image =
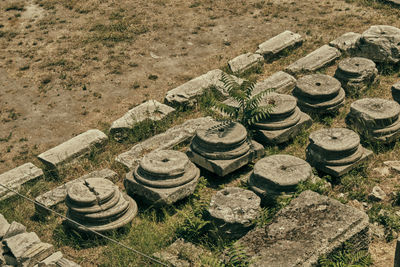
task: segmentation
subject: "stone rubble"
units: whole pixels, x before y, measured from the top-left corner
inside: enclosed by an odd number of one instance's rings
[[[298,60],[286,68],[286,71],[291,74],[296,74],[313,72],[319,69],[329,65],[333,63],[337,59],[342,55],[339,50],[335,48],[328,45],[324,45],[306,56]]]
[[[351,104],[350,111],[347,115],[346,120],[348,126],[358,132],[363,139],[373,142],[391,143],[397,140],[400,136],[400,106],[396,101],[377,98],[365,98],[357,100]]]
[[[101,148],[108,141],[108,137],[101,131],[96,129],[92,129],[72,138],[69,140],[39,155],[38,158],[40,160],[45,164],[47,168],[54,169],[64,164],[88,153],[95,148]]]
[[[302,112],[297,106],[297,100],[293,96],[282,94],[271,93],[261,100],[260,106],[265,106],[269,104],[274,105],[268,117],[264,120],[262,120],[254,124],[255,135],[255,139],[262,144],[281,144],[295,137],[300,131],[311,127],[312,123],[310,116]]]
[[[361,146],[359,136],[354,131],[344,128],[325,128],[312,132],[309,137],[310,144],[306,147],[306,157],[308,162],[317,169],[335,177],[339,177],[343,175],[359,165],[372,155],[372,151],[368,150]]]
[[[368,232],[369,224],[369,220],[366,213],[355,208],[343,204],[338,201],[308,190],[302,193],[287,206],[277,213],[272,222],[264,228],[255,228],[249,232],[237,242],[245,249],[251,263],[250,266],[254,267],[263,266],[275,267],[282,266],[316,266],[320,257],[324,255],[328,255],[341,247],[346,242],[351,243],[356,250],[367,249],[370,241]]]
[[[371,193],[368,196],[371,200],[376,201],[383,201],[386,197],[387,196],[385,192],[378,186],[374,186]]]
[[[85,226],[83,227],[68,220],[65,221],[70,227],[85,233],[91,233],[86,227],[97,232],[106,232],[120,228],[131,222],[136,215],[138,210],[136,202],[124,193],[121,192],[118,187],[108,180],[103,178],[88,178],[83,181],[77,182],[73,184],[68,188],[66,202],[68,209],[66,216],[70,219]]]
[[[286,49],[289,49],[302,44],[303,40],[303,39],[300,35],[287,30],[271,38],[258,46],[258,51],[257,49],[256,53],[263,55],[266,60],[271,60],[277,56],[280,53]]]
[[[42,178],[43,174],[42,170],[31,163],[26,163],[22,165],[6,172],[0,175],[0,183],[14,190],[18,191],[23,184],[30,181],[36,180]],[[3,200],[15,195],[14,193],[9,191],[2,187],[0,187],[0,200]]]
[[[347,95],[360,95],[363,91],[374,83],[378,74],[378,71],[375,64],[372,60],[364,58],[358,57],[354,57],[352,58],[347,58],[339,62],[338,66],[335,73],[334,77],[340,81],[343,89],[344,89]]]
[[[336,79],[330,76],[323,74],[313,74],[304,76],[297,80],[296,86],[292,93],[297,99],[297,104],[302,111],[307,113],[318,114],[335,113],[344,105],[345,99],[345,92],[341,86],[340,82]]]
[[[222,236],[229,238],[239,238],[248,232],[254,225],[254,220],[258,217],[261,210],[260,204],[262,199],[251,191],[235,187],[226,187],[215,194],[211,199],[210,205],[208,209],[208,214]]]
[[[233,73],[241,73],[252,68],[253,67],[263,63],[264,59],[262,55],[250,53],[246,53],[238,56],[228,62],[228,65],[230,69]]]
[[[397,102],[400,104],[400,81],[396,83],[391,87],[392,98]]]
[[[127,174],[124,183],[127,192],[136,198],[140,198],[144,201],[151,205],[156,206],[170,205],[194,193],[200,175],[200,171],[189,159],[184,152],[173,150],[159,150],[148,154],[143,157],[138,167]]]
[[[334,47],[338,49],[343,52],[351,54],[354,53],[357,47],[358,40],[361,38],[361,34],[352,32],[347,32],[336,39],[330,42],[329,45]]]
[[[171,113],[175,111],[175,109],[171,107],[161,103],[155,100],[149,100],[129,110],[125,115],[113,122],[110,128],[110,133],[115,137],[113,138],[122,139],[133,130],[133,129],[137,124],[146,120],[157,121],[161,120]]]
[[[191,161],[203,168],[222,177],[240,168],[254,160],[261,157],[265,153],[263,146],[252,140],[250,142],[247,137],[247,129],[242,125],[235,122],[214,122],[214,123],[196,131],[196,134],[191,143],[190,148],[187,154]]]
[[[385,161],[384,163],[385,165],[390,167],[392,169],[398,172],[400,172],[400,161]]]
[[[253,91],[253,95],[255,95],[259,93],[268,89],[269,89],[277,93],[286,94],[290,93],[294,88],[296,83],[296,79],[291,75],[287,73],[282,71],[278,71],[270,76],[264,80],[260,82],[257,82]]]

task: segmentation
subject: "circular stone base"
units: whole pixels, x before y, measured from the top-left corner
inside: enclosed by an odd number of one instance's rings
[[[299,99],[306,98],[317,100],[323,102],[330,100],[336,97],[339,93],[341,86],[340,82],[336,79],[330,76],[322,74],[314,74],[310,75],[307,75],[297,80],[296,86],[293,91],[293,95]]]

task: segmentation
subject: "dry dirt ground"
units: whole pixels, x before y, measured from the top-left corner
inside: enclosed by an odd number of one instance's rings
[[[33,159],[38,154],[90,128],[107,129],[111,122],[118,118],[132,107],[148,99],[154,99],[162,101],[167,91],[212,69],[224,67],[228,60],[244,52],[255,51],[258,44],[285,30],[296,32],[305,37],[305,43],[288,57],[264,66],[262,73],[256,76],[259,81],[347,31],[362,32],[373,24],[386,24],[400,27],[399,10],[392,7],[366,0],[297,1],[287,0],[244,0],[240,1],[222,0],[133,0],[129,1],[91,0],[86,1],[68,0],[37,0],[29,1],[1,0],[0,8],[0,173]],[[377,266],[391,266],[394,252],[394,243],[375,243],[370,247]],[[380,86],[385,97],[390,98],[389,88],[397,77],[393,76],[384,79]]]

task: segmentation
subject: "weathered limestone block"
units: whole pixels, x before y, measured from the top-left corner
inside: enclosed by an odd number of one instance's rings
[[[68,208],[67,217],[85,226],[85,228],[68,220],[65,222],[72,227],[83,232],[90,232],[87,228],[100,232],[106,232],[120,228],[132,221],[136,215],[138,210],[136,202],[125,194],[120,192],[119,188],[110,181],[102,178],[88,178],[83,181],[74,183],[68,188],[67,193],[66,204]]]
[[[235,187],[228,187],[217,192],[212,198],[208,209],[208,213],[222,235],[231,238],[237,238],[242,236],[250,230],[254,225],[254,221],[260,213],[261,207],[260,208],[261,199],[251,191]]]
[[[339,50],[335,48],[328,45],[324,45],[306,56],[298,60],[292,64],[287,67],[285,70],[292,74],[298,74],[304,72],[313,72],[332,63],[342,55]]]
[[[19,234],[27,232],[26,231],[26,227],[23,225],[17,222],[13,221],[10,226],[6,233],[4,234],[3,239],[7,239],[8,238]]]
[[[145,154],[150,152],[154,150],[164,150],[173,148],[173,147],[191,139],[195,135],[195,131],[199,128],[204,127],[215,121],[210,117],[201,117],[203,118],[192,119],[187,121],[182,124],[176,126],[169,129],[165,132],[154,136],[135,145],[128,151],[121,154],[117,156],[116,161],[122,164],[130,169],[134,169],[139,163],[141,159]]]
[[[143,157],[139,165],[135,170],[128,173],[124,182],[125,188],[129,194],[142,199],[149,204],[156,206],[170,205],[192,194],[194,191],[200,176],[200,171],[189,159],[183,152],[172,150],[159,150],[148,154]]]
[[[39,155],[38,158],[40,160],[47,166],[50,168],[56,168],[59,166],[79,157],[87,153],[92,149],[96,147],[101,147],[107,142],[108,138],[104,133],[97,129],[93,129],[85,132]]]
[[[246,128],[241,124],[234,122],[222,123],[214,122],[201,129],[198,129],[195,136],[191,142],[190,149],[187,154],[191,161],[200,166],[222,177],[232,172],[249,163],[255,159],[260,157],[265,153],[262,145],[258,144],[257,142],[248,140]]]
[[[113,171],[109,169],[104,169],[99,171],[95,171],[81,177],[68,182],[42,194],[35,198],[36,202],[48,208],[52,208],[60,203],[64,202],[67,195],[67,191],[70,186],[75,183],[83,181],[88,178],[96,177],[105,179],[114,180],[118,178],[118,174]],[[37,213],[41,215],[45,215],[49,214],[49,211],[43,208],[35,203],[35,209]]]
[[[390,167],[392,169],[398,172],[400,172],[400,161],[385,161],[384,163],[385,165]]]
[[[358,42],[358,48],[357,55],[373,60],[375,62],[397,64],[400,60],[400,29],[392,26],[384,25],[374,25],[364,32]]]
[[[2,239],[4,235],[8,230],[10,226],[10,224],[8,222],[0,212],[0,240]]]
[[[366,160],[372,155],[372,151],[368,150],[361,146],[359,136],[354,131],[344,128],[327,128],[312,132],[309,137],[310,144],[307,146],[306,153],[307,161],[317,169],[336,177],[339,177],[353,169]]]
[[[391,87],[392,96],[394,100],[398,103],[400,103],[400,81],[396,83]]]
[[[218,90],[225,95],[227,94],[224,89],[224,85],[220,80],[222,76],[223,70],[215,69],[189,81],[184,84],[177,87],[167,92],[165,99],[166,102],[174,106],[189,106],[195,103],[197,97],[202,95],[205,89],[212,87],[214,87]],[[234,76],[231,76],[238,82],[242,81]]]
[[[147,120],[157,121],[161,120],[171,113],[175,111],[175,109],[171,107],[161,103],[155,100],[149,100],[135,107],[130,110],[123,116],[117,120],[113,122],[110,128],[110,134],[116,135],[117,139],[123,138],[126,133],[132,130],[134,126],[143,121],[149,119]]]
[[[268,60],[269,60],[275,57],[281,52],[286,49],[292,48],[296,46],[301,45],[303,41],[303,39],[300,35],[287,30],[271,38],[258,46],[258,50],[255,52],[262,55]]]
[[[277,93],[279,93],[286,94],[291,92],[295,86],[296,82],[296,80],[294,77],[287,73],[282,71],[278,71],[264,80],[260,82],[257,82],[253,91],[254,96],[255,95],[259,93],[268,89],[270,89]]]
[[[349,32],[342,35],[336,39],[330,42],[329,45],[334,47],[338,49],[343,52],[352,53],[356,50],[358,40],[361,38],[361,34],[352,32]]]
[[[251,53],[247,53],[238,56],[228,62],[229,67],[233,73],[238,73],[243,72],[263,62],[264,60],[263,56],[256,54]]]
[[[0,175],[0,183],[14,190],[18,190],[26,182],[41,178],[43,175],[43,171],[31,163],[27,163],[4,173]],[[0,187],[0,200],[3,200],[15,194],[14,193],[7,191],[4,187]]]
[[[35,267],[80,267],[80,265],[76,264],[76,263],[66,259],[60,251],[59,251],[55,253],[54,253],[42,261],[38,263]]]
[[[344,242],[352,243],[356,249],[367,249],[370,242],[368,232],[369,223],[367,214],[355,208],[343,204],[338,201],[311,191],[305,191],[279,212],[270,224],[264,228],[257,228],[252,230],[237,242],[246,250],[251,262],[250,266],[286,267],[303,266],[316,266],[319,258],[324,255],[328,255],[341,247]]]
[[[356,131],[366,140],[373,142],[377,142],[390,143],[396,141],[400,136],[400,106],[396,101],[377,98],[365,98],[354,101],[351,105],[350,111],[347,115],[346,122],[350,127]]]

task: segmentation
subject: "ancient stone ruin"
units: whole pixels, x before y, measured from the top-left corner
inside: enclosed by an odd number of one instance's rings
[[[397,102],[400,103],[400,82],[395,83],[391,88],[391,91],[393,99]]]
[[[301,110],[307,113],[319,114],[334,113],[345,103],[345,92],[341,86],[340,82],[336,79],[330,76],[323,74],[313,74],[304,76],[297,80],[296,86],[293,91],[293,96],[297,97],[297,104]]]
[[[120,192],[119,188],[110,181],[102,178],[88,178],[83,181],[77,182],[68,188],[66,202],[68,208],[67,217],[85,226],[84,227],[66,219],[66,222],[69,226],[82,232],[90,233],[90,230],[100,232],[106,232],[120,228],[132,221],[136,215],[138,210],[136,202],[124,193]]]
[[[334,77],[340,81],[343,89],[345,90],[347,95],[359,95],[367,88],[373,84],[378,73],[375,63],[369,59],[358,57],[354,57],[352,58],[347,58],[339,62],[338,67],[335,73]]]
[[[358,40],[361,38],[361,34],[352,32],[349,32],[342,35],[336,39],[330,42],[329,45],[334,47],[345,53],[352,54],[356,51],[357,45]]]
[[[206,128],[200,129],[196,131],[196,134],[191,143],[190,148],[187,154],[191,161],[205,169],[222,177],[232,172],[249,163],[255,159],[259,158],[264,154],[264,150],[263,146],[252,140],[248,140],[246,128],[241,124],[234,122],[224,122],[220,123],[216,122],[213,124]]]
[[[267,118],[254,124],[255,133],[255,137],[257,141],[263,144],[278,144],[286,142],[294,137],[302,130],[310,127],[312,123],[310,116],[302,112],[297,106],[297,101],[293,96],[281,94],[271,93],[261,100],[260,106],[269,105],[267,104],[273,105],[272,110]]]
[[[258,46],[256,53],[263,55],[266,60],[269,61],[273,59],[279,55],[282,51],[301,45],[304,39],[299,34],[286,30],[278,35],[273,37]]]
[[[307,161],[318,170],[322,171],[335,177],[341,176],[356,167],[361,163],[365,161],[368,157],[372,155],[372,151],[368,150],[361,146],[359,136],[354,131],[344,128],[327,128],[315,131],[310,134],[309,139],[310,143],[306,150]]]
[[[357,100],[351,104],[350,111],[347,115],[346,122],[349,126],[360,134],[363,139],[373,142],[391,143],[398,139],[400,135],[400,120],[399,116],[400,112],[400,106],[396,101],[377,98],[365,98],[363,99]]]
[[[156,206],[169,205],[190,195],[194,192],[196,186],[200,175],[200,171],[189,159],[183,152],[172,150],[162,150],[160,151],[155,151],[144,156],[139,165],[132,171],[127,174],[124,183],[126,189],[129,194],[142,199],[149,204]]]

